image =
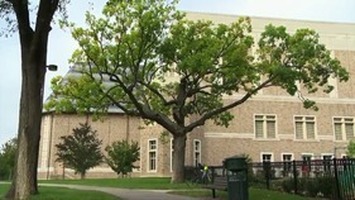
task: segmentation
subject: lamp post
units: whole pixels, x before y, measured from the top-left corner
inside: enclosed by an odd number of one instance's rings
[[[49,134],[48,149],[47,166],[47,168],[46,179],[49,180],[50,176],[51,155],[52,151],[52,133],[53,119],[53,115],[51,118],[50,126],[51,126]],[[49,64],[51,65],[47,65],[46,68],[50,71],[56,71],[58,70],[58,66],[53,64]],[[43,94],[43,90],[44,86],[42,89],[42,96]],[[64,170],[64,163],[63,165],[63,172]],[[64,177],[64,174],[63,175]]]

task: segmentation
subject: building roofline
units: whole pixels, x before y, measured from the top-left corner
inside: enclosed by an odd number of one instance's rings
[[[291,18],[271,17],[267,17],[251,15],[242,15],[227,13],[208,12],[196,11],[181,10],[181,11],[186,13],[187,14],[197,14],[222,16],[229,17],[250,17],[251,19],[262,20],[281,21],[301,22],[319,24],[327,24],[348,25],[355,26],[355,22],[345,22],[325,21],[320,20],[296,19]]]

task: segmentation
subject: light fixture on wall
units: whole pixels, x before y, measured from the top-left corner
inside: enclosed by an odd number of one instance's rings
[[[45,67],[47,67],[49,71],[57,71],[58,70],[58,66],[53,64],[48,65]]]

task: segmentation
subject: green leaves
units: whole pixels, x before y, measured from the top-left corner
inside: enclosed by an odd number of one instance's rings
[[[87,28],[73,28],[73,37],[77,40],[80,47],[73,54],[71,61],[83,77],[66,78],[52,82],[57,100],[50,100],[47,107],[59,110],[70,109],[77,111],[106,112],[109,105],[115,105],[128,114],[133,114],[158,123],[173,134],[186,134],[194,128],[202,125],[211,118],[218,125],[227,126],[233,117],[227,110],[242,104],[262,89],[268,87],[278,87],[293,95],[298,94],[305,107],[317,109],[314,101],[307,98],[307,93],[331,92],[334,87],[327,81],[331,78],[346,81],[349,76],[345,69],[341,67],[339,61],[331,57],[329,51],[320,43],[318,34],[308,29],[300,29],[293,33],[288,33],[285,27],[268,25],[258,41],[254,42],[250,18],[241,18],[230,24],[215,24],[210,21],[190,21],[181,13],[176,10],[176,0],[170,3],[164,0],[123,1],[111,0],[105,6],[102,17],[96,17],[87,12]],[[242,97],[224,102],[224,97],[236,94]]]
[[[81,178],[84,178],[87,170],[94,167],[98,165],[102,162],[103,156],[101,152],[101,148],[102,140],[97,139],[96,131],[93,131],[89,125],[86,123],[84,124],[80,124],[80,128],[73,128],[73,135],[64,136],[60,137],[61,142],[55,145],[57,149],[57,153],[55,154],[59,157],[55,160],[58,162],[62,162],[66,167],[74,169],[75,173],[79,173],[81,176]]]
[[[140,168],[134,165],[135,162],[139,160],[139,153],[140,149],[138,143],[138,142],[131,141],[131,143],[130,143],[126,140],[120,140],[122,141],[117,141],[112,143],[111,145],[106,147],[105,149],[108,155],[105,159],[108,164],[111,168],[114,171],[119,175],[125,176],[132,172],[133,168]]]
[[[0,153],[0,180],[8,180],[12,179],[13,173],[13,169],[15,166],[15,162],[17,147],[17,140],[16,138],[8,141],[4,144],[2,146]]]
[[[355,156],[355,142],[354,140],[350,140],[350,141],[347,147],[347,151],[346,153],[349,157],[354,158]]]
[[[285,27],[276,27],[270,24],[261,35],[262,36],[259,42],[258,57],[258,67],[260,71],[259,73],[267,77],[272,78],[271,86],[278,86],[286,90],[289,94],[293,95],[297,92],[302,92],[313,93],[317,92],[319,88],[323,88],[322,92],[330,93],[334,87],[327,82],[331,78],[338,78],[339,81],[344,81],[348,80],[349,76],[348,72],[340,66],[340,62],[336,59],[331,58],[329,50],[326,49],[324,45],[319,43],[319,35],[312,30],[306,29],[299,29],[293,34],[287,33]],[[312,108],[316,109],[315,102],[314,102],[306,98],[301,99],[304,103],[305,108]]]

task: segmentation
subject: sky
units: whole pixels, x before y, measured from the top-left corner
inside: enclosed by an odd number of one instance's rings
[[[355,0],[181,0],[178,6],[179,10],[229,14],[245,16],[252,16],[303,20],[333,22],[342,22],[355,24]],[[21,83],[20,56],[20,50],[17,32],[13,36],[8,38],[0,37],[0,67],[1,71],[0,76],[0,145],[17,135]],[[55,64],[59,66],[58,72],[47,72],[45,86],[45,99],[50,93],[50,80],[55,76],[65,74],[69,68],[68,60],[76,47],[76,42],[72,39],[69,31],[60,29],[56,25],[50,33],[47,64]],[[84,0],[73,0],[68,9],[70,20],[80,25],[84,25],[84,17],[85,11],[89,10],[97,14],[101,12],[102,7],[106,1],[104,0],[95,0],[93,5]],[[0,28],[4,27],[4,23],[0,20]]]

